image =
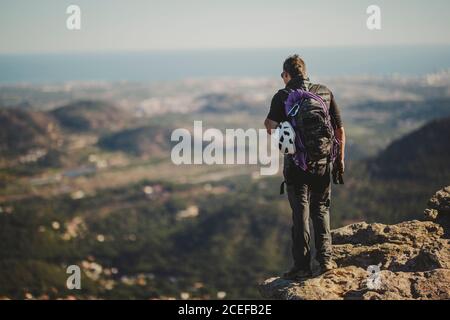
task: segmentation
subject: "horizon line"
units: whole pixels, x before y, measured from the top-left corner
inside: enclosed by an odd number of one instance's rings
[[[25,52],[21,51],[15,52],[0,52],[0,56],[41,55],[90,54],[118,54],[147,53],[161,53],[168,52],[172,53],[179,52],[201,52],[232,51],[247,51],[262,50],[266,51],[275,50],[292,50],[315,49],[342,49],[359,48],[363,49],[370,48],[384,48],[388,47],[395,48],[404,47],[402,48],[413,47],[450,47],[450,43],[446,44],[442,43],[428,43],[424,44],[418,43],[416,44],[373,44],[329,45],[309,45],[301,47],[286,47],[282,46],[278,47],[228,47],[186,48],[160,48],[138,49],[120,49],[80,50],[44,51],[39,51]]]

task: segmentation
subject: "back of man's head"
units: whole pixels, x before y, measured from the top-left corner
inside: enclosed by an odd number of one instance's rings
[[[305,63],[302,58],[301,59],[299,55],[295,54],[295,55],[290,56],[284,61],[283,66],[283,70],[288,73],[291,77],[292,78],[299,76],[306,78],[307,76]]]

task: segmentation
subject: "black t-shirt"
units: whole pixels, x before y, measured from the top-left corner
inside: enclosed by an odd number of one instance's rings
[[[322,98],[328,106],[331,119],[334,128],[339,128],[343,126],[341,117],[339,109],[335,101],[334,97],[332,93],[327,87],[322,85],[315,84],[310,87],[311,91],[322,97]],[[277,92],[273,97],[271,103],[270,109],[267,118],[278,123],[288,120],[286,116],[285,109],[285,102],[289,94],[282,89]],[[286,86],[286,88],[291,89],[297,89],[302,88],[305,82],[301,77],[297,77],[290,80]]]

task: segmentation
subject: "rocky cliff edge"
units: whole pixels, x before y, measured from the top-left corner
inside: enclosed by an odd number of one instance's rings
[[[430,199],[422,221],[414,220],[391,225],[376,223],[369,224],[364,222],[352,224],[332,231],[334,260],[337,264],[337,268],[314,278],[301,281],[292,281],[284,280],[278,277],[270,278],[259,284],[259,290],[264,298],[275,299],[301,300],[324,299],[450,299],[450,243],[449,239],[450,211],[450,186],[439,191]]]

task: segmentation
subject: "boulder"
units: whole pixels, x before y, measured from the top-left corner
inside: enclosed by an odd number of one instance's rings
[[[425,219],[430,221],[434,221],[442,225],[445,231],[447,236],[450,234],[450,186],[448,186],[436,192],[431,198],[428,203],[428,207],[424,210]]]

